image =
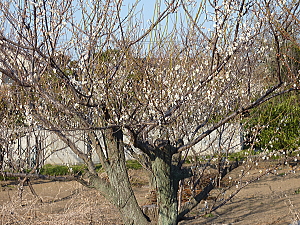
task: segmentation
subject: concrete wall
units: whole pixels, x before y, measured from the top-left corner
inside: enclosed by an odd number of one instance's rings
[[[5,151],[10,153],[5,155],[5,160],[12,163],[19,164],[21,168],[23,164],[24,165],[34,166],[36,163],[47,164],[60,164],[69,165],[80,164],[84,162],[63,142],[53,133],[49,131],[43,130],[36,130],[31,132],[28,132],[15,140],[9,147],[10,148]],[[75,142],[75,144],[78,148],[85,153],[90,153],[95,163],[99,163],[100,162],[98,157],[86,143],[86,134],[82,132],[72,132],[72,134],[68,137]]]
[[[43,164],[66,164],[71,165],[84,163],[64,142],[63,142],[52,132],[44,130],[37,130],[29,132],[22,132],[26,134],[16,139],[14,143],[10,145],[8,150],[9,154],[6,156],[6,160],[12,162],[19,163],[22,168],[22,164],[26,164],[32,166],[40,162],[44,162]],[[192,148],[189,152],[189,154],[197,154],[201,155],[214,154],[218,152],[228,153],[240,151],[242,147],[242,132],[240,124],[227,124],[212,133]],[[87,143],[87,138],[84,131],[75,131],[71,132],[69,138],[74,141],[76,146],[85,153],[89,153],[96,164],[101,162],[96,154]],[[203,128],[204,132],[207,128]],[[184,140],[185,144],[188,140]],[[128,154],[126,158],[129,158]]]
[[[239,123],[233,123],[229,124],[225,124],[213,132],[208,136],[203,139],[203,140],[193,147],[193,149],[196,153],[201,155],[214,154],[219,152],[224,153],[230,153],[237,152],[241,150],[243,146],[243,129],[241,124]],[[204,127],[205,128],[201,128],[203,133],[209,127]]]

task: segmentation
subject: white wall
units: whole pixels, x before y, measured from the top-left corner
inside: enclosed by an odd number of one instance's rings
[[[37,130],[30,132],[26,132],[26,135],[17,139],[14,143],[9,146],[10,155],[6,155],[6,160],[10,160],[16,162],[33,163],[37,161],[44,162],[44,164],[65,164],[71,165],[84,163],[64,142],[63,142],[52,132],[44,130]],[[228,153],[240,151],[242,147],[242,132],[240,124],[236,123],[237,124],[227,124],[213,132],[190,150],[189,154],[195,153],[201,155],[213,154],[219,152]],[[85,133],[82,131],[73,131],[69,137],[73,140],[78,148],[85,153],[91,152],[91,156],[95,163],[101,163],[96,153],[87,145]],[[39,152],[40,150],[39,159],[36,158],[38,150]],[[131,158],[127,155],[126,153],[126,158]],[[188,140],[184,140],[185,144]]]

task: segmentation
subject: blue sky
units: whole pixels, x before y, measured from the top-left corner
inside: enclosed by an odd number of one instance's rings
[[[156,2],[156,0],[140,0],[138,4],[137,10],[142,10],[143,8],[143,12],[144,20],[147,21],[148,19],[152,19],[153,14]],[[123,3],[123,9],[125,14],[128,10],[128,8],[132,6],[136,1],[137,0],[124,0]]]
[[[153,15],[157,16],[158,15],[154,13],[157,9],[156,5],[161,2],[161,7],[160,12],[162,12],[165,8],[165,2],[169,2],[171,1],[161,0],[123,0],[122,16],[125,16],[133,4],[138,3],[136,11],[142,10],[142,14],[144,19],[145,26],[149,26],[150,24],[148,20],[153,20]],[[205,14],[206,14],[205,10],[212,12],[213,10],[210,5],[205,2],[207,1],[200,0],[198,1],[197,1],[195,5],[192,4],[187,2],[186,6],[190,12],[193,17],[197,14],[195,13],[200,13],[200,17],[198,21],[201,23],[201,21],[205,21],[205,25],[208,26],[212,26],[212,23],[208,22],[206,17],[205,19]],[[180,7],[178,12],[176,14],[177,16],[174,14],[169,17],[174,19],[176,16],[177,20],[172,20],[178,22],[179,17],[181,20],[181,22],[185,23],[187,18],[184,12],[182,7]],[[201,7],[202,10],[198,11]],[[204,15],[202,14],[204,11]]]
[[[162,12],[165,8],[165,1],[163,0],[124,0],[121,15],[124,18],[135,3],[138,1],[138,3],[137,7],[135,11],[137,14],[137,18],[142,20],[143,24],[144,25],[140,26],[146,29],[150,27],[151,26],[151,22],[156,20],[157,14],[157,5],[160,1],[161,2],[161,6],[162,8],[158,11]],[[154,41],[152,40],[151,35],[151,34],[142,41],[146,45]],[[166,28],[169,32],[173,27],[172,24],[171,26],[167,26]],[[166,23],[166,19],[161,23],[162,27],[165,27]],[[140,17],[141,15],[142,19]],[[138,14],[141,13],[140,15]],[[170,18],[173,16],[169,17]]]

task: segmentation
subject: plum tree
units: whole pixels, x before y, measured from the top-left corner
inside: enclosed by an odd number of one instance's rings
[[[119,210],[125,224],[148,224],[152,221],[141,209],[134,195],[125,166],[125,149],[131,152],[152,174],[154,187],[157,193],[158,217],[154,220],[159,224],[176,224],[216,187],[226,174],[239,165],[225,160],[232,147],[232,142],[223,142],[221,137],[230,124],[239,123],[241,115],[278,95],[299,90],[299,74],[294,69],[285,74],[282,69],[286,49],[281,47],[283,41],[289,38],[289,28],[299,24],[299,3],[292,1],[187,1],[173,0],[156,2],[152,20],[145,22],[139,7],[142,2],[137,1],[125,12],[122,0],[88,1],[51,1],[42,0],[24,1],[7,0],[0,3],[0,21],[3,28],[0,34],[0,73],[13,81],[13,85],[24,92],[23,101],[34,123],[55,133],[87,166],[88,178],[77,178],[82,184],[98,189]],[[193,170],[182,165],[193,148],[214,132],[218,132],[217,141],[206,144],[214,147],[213,151],[209,148],[200,149],[209,164],[214,158],[217,171],[199,192],[194,193],[189,201],[183,204],[178,193],[184,180],[202,173],[199,160]],[[109,178],[105,180],[98,175],[92,158],[76,145],[70,134],[73,130],[83,130],[88,136],[87,141],[99,158]],[[266,55],[271,55],[275,61],[274,71],[265,70]],[[293,30],[294,34],[298,35],[300,30]],[[278,24],[284,24],[284,32]],[[197,184],[201,181],[195,178]]]

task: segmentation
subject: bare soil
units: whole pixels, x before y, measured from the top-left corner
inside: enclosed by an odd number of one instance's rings
[[[63,224],[122,224],[118,211],[95,190],[87,188],[76,182],[58,182],[35,180],[32,185],[40,199],[33,195],[28,186],[24,186],[22,201],[19,195],[20,192],[16,181],[0,181],[0,224],[54,224],[58,225]],[[200,216],[213,204],[213,200],[208,199],[200,204],[195,210],[190,213],[189,217],[196,217],[196,219],[181,222],[180,224],[235,224],[233,225],[256,224],[262,225],[271,224],[291,224],[293,221],[300,220],[300,170],[296,167],[283,166],[276,169],[273,174],[266,175],[255,182],[242,189],[235,197],[226,204],[212,213],[205,216]],[[150,202],[146,197],[149,191],[147,184],[147,173],[141,170],[136,171],[130,171],[131,182],[135,185],[134,190],[140,205],[144,205]],[[245,177],[244,180],[249,180],[263,173],[270,165],[260,165]],[[238,181],[241,173],[241,168],[239,168],[227,177],[228,182],[233,182]],[[218,199],[226,199],[232,193],[237,190],[236,185],[237,183],[233,183],[233,187]],[[216,189],[210,197],[216,196],[221,189]],[[218,204],[223,200],[215,202]]]
[[[179,223],[182,225],[193,224],[191,225],[202,224],[212,224],[219,225],[224,224],[245,225],[268,225],[272,224],[283,225],[287,225],[300,220],[300,171],[298,167],[291,167],[287,165],[285,166],[280,166],[270,171],[273,172],[264,176],[244,188],[233,198],[224,205],[212,213],[205,216],[200,216],[197,218],[197,215],[202,215],[206,207],[210,208],[213,201],[211,200],[203,201],[204,204],[200,204],[197,209],[193,211],[190,215],[195,216],[196,219]],[[263,164],[254,169],[244,178],[244,182],[259,176],[266,171],[266,169],[274,167],[273,165]],[[233,185],[232,187],[227,193],[216,202],[216,205],[220,204],[224,199],[229,197],[231,193],[234,193],[240,186],[236,181],[235,184],[239,186]],[[241,168],[237,168],[231,175],[233,181],[234,180],[239,181],[238,177],[242,173]],[[212,197],[217,195],[220,191],[214,190],[212,194]]]

